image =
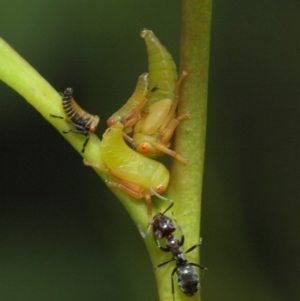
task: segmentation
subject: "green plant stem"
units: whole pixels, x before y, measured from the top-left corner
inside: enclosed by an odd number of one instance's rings
[[[170,185],[166,195],[173,200],[175,204],[173,209],[176,219],[183,229],[185,236],[185,250],[199,242],[200,234],[201,200],[204,163],[205,140],[208,76],[210,32],[212,0],[182,0],[182,7],[181,59],[181,64],[180,69],[186,71],[188,75],[181,88],[180,101],[178,108],[178,115],[189,111],[191,115],[191,120],[184,121],[180,124],[176,132],[175,141],[175,150],[184,157],[189,159],[188,165],[184,166],[175,160],[172,161]],[[170,264],[171,267],[163,267],[164,273],[159,270],[155,273],[162,273],[157,278],[160,300],[170,300],[170,274],[175,265]],[[199,250],[197,249],[186,255],[188,261],[199,263]],[[192,300],[180,292],[176,283],[175,285],[175,295],[176,301],[183,300]],[[193,300],[201,300],[200,292],[191,299]],[[169,256],[165,256],[164,261]]]

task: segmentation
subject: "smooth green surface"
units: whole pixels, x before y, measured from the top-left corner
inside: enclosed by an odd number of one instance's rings
[[[299,120],[299,2],[251,1],[215,1],[213,7],[208,115],[208,126],[202,210],[201,234],[203,241],[201,248],[201,263],[209,268],[202,282],[202,300],[283,301],[300,299],[300,269],[298,258],[300,243],[298,235],[300,212],[299,208],[300,148],[298,128]],[[1,163],[0,218],[0,299],[6,301],[25,300],[99,300],[100,295],[107,300],[157,300],[152,267],[139,234],[120,204],[92,170],[82,165],[82,158],[16,93],[4,84],[0,84]],[[74,87],[77,102],[89,111],[102,117],[97,135],[101,136],[105,128],[105,119],[132,94],[138,75],[147,70],[147,59],[143,41],[139,36],[139,30],[144,27],[153,29],[179,62],[180,3],[175,1],[98,1],[88,5],[81,1],[2,1],[0,5],[1,17],[0,22],[1,36],[15,49],[60,92],[68,86]],[[169,271],[164,269],[165,277],[169,278]],[[160,207],[165,203],[157,201]]]

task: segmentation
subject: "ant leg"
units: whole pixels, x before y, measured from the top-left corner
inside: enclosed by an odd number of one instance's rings
[[[178,267],[175,267],[172,272],[171,277],[171,285],[172,291],[173,301],[175,301],[174,288],[174,278],[173,278],[176,271],[177,271]]]
[[[165,211],[161,214],[164,215],[165,215],[166,212],[173,207],[174,203],[173,201],[168,208],[167,206],[167,210],[166,208]]]
[[[183,253],[186,254],[190,252],[195,249],[195,248],[200,246],[202,244],[200,243],[197,244],[191,247],[186,251]]]
[[[160,244],[158,239],[156,237],[155,239],[157,246],[161,251],[166,252],[170,252],[170,249],[168,248],[162,247]]]
[[[190,265],[195,266],[199,268],[204,271],[208,270],[208,268],[198,264],[194,263],[190,263]]]
[[[173,258],[169,260],[159,264],[157,266],[153,267],[154,272],[155,271],[165,265],[169,263],[170,262],[174,261],[174,258]]]
[[[145,239],[148,237],[150,230],[152,227],[152,225],[149,225],[147,228],[146,232],[143,232],[142,228],[140,224],[136,223],[136,225],[140,234],[144,240]]]
[[[179,230],[181,234],[181,239],[179,243],[179,246],[183,246],[185,238],[184,235],[183,231],[181,227],[177,222],[176,220],[175,220],[177,224]]]

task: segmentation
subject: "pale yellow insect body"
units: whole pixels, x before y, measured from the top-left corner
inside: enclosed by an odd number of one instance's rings
[[[175,116],[179,98],[179,91],[180,85],[187,74],[183,72],[177,81],[177,75],[176,66],[171,55],[165,47],[160,42],[151,30],[143,29],[140,34],[145,40],[148,53],[149,83],[150,89],[153,85],[158,87],[149,97],[145,110],[146,114],[142,115],[140,120],[135,124],[134,131],[132,138],[126,137],[136,151],[150,158],[157,158],[165,154],[172,156],[185,165],[188,161],[177,153],[169,148],[171,144],[170,141],[176,128],[181,121],[190,117],[189,112],[179,116]]]
[[[83,162],[87,165],[103,170],[112,176],[115,180],[114,182],[110,181],[106,182],[108,186],[112,186],[117,187],[137,199],[145,198],[147,206],[148,218],[148,222],[150,225],[152,218],[152,210],[151,195],[155,194],[157,196],[165,191],[169,182],[169,172],[163,164],[157,161],[148,158],[134,151],[124,142],[123,135],[123,130],[124,126],[120,121],[108,128],[103,136],[101,147],[102,158],[105,166],[87,162]]]
[[[140,75],[135,89],[132,95],[122,107],[110,117],[107,121],[108,126],[111,126],[117,122],[122,121],[124,125],[125,131],[128,133],[132,131],[131,126],[140,118],[139,114],[145,106],[147,101],[148,87],[148,73],[143,73],[145,74]]]

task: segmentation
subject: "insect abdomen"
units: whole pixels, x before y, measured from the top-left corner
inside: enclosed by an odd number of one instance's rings
[[[179,266],[177,270],[177,276],[178,284],[182,292],[188,296],[192,296],[195,295],[198,290],[200,285],[199,278],[197,274],[191,265],[187,265],[183,266]]]
[[[95,130],[97,126],[99,121],[99,117],[94,115],[92,115],[83,110],[75,101],[73,97],[73,89],[71,88],[67,88],[62,95],[62,102],[63,108],[68,117],[70,118],[73,123],[84,127],[88,130],[93,131]]]
[[[149,88],[151,89],[156,86],[158,86],[158,89],[152,93],[148,101],[148,105],[153,103],[164,98],[168,98],[173,100],[175,88],[177,80],[177,75],[176,66],[173,59],[171,55],[168,51],[161,43],[151,30],[143,29],[140,34],[145,40],[147,48],[148,56],[149,82]]]
[[[146,97],[148,93],[148,73],[144,73],[139,76],[137,84],[135,89],[132,95],[123,106],[108,119],[107,122],[108,125],[111,126],[114,124],[119,121],[124,121],[123,118],[128,114],[139,107],[146,98]],[[141,106],[140,111],[143,110]],[[138,115],[139,112],[134,113]]]
[[[167,187],[169,180],[169,171],[159,162],[148,158],[136,152],[126,145],[123,139],[122,133],[123,129],[121,122],[117,122],[104,133],[101,148],[102,154],[102,158],[105,164],[111,171],[113,175],[121,179],[125,179],[147,190],[149,186],[154,188],[160,185]]]

